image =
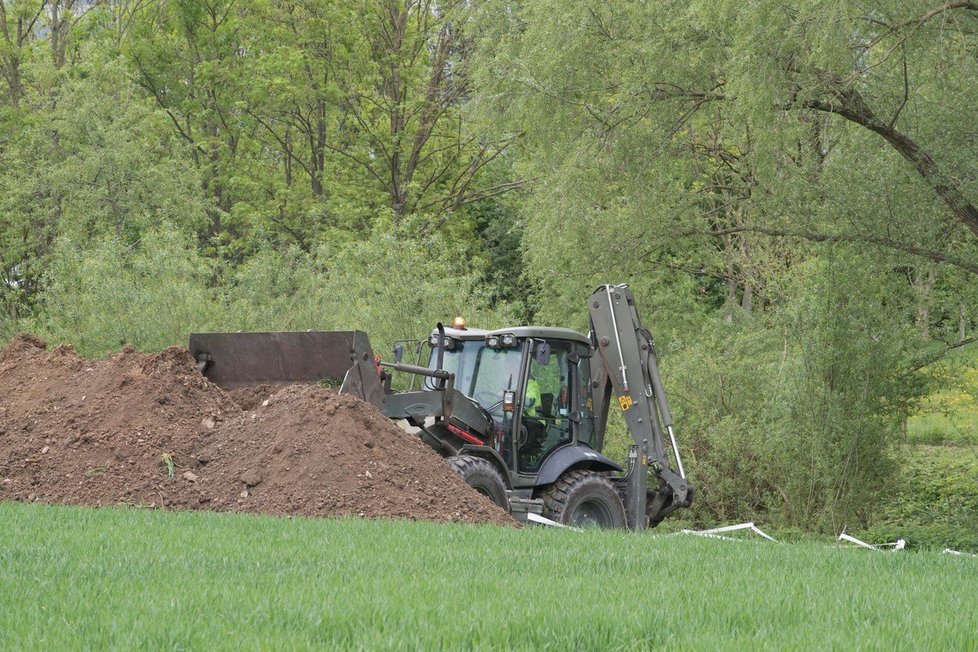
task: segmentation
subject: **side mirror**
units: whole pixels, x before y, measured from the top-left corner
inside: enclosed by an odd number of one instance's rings
[[[535,359],[537,363],[542,366],[545,366],[549,364],[550,355],[551,351],[549,343],[545,341],[541,341],[536,345],[535,352]]]
[[[393,352],[393,357],[395,364],[400,363],[404,353],[404,346],[401,342],[394,347]]]
[[[584,360],[590,360],[593,356],[594,350],[589,348],[588,350],[584,351],[573,351],[567,355],[567,360],[572,364],[577,364]]]
[[[515,412],[516,394],[514,391],[509,390],[504,392],[503,399],[503,413],[510,413]]]

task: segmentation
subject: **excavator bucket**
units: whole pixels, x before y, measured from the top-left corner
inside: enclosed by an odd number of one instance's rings
[[[202,373],[218,386],[229,388],[258,384],[318,383],[340,387],[340,394],[351,394],[382,408],[385,396],[367,335],[361,331],[307,331],[292,332],[191,333],[188,346]]]

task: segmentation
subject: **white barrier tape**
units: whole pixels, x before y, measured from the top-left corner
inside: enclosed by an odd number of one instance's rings
[[[579,528],[573,527],[562,524],[535,513],[527,513],[527,521],[549,526],[562,528],[580,532],[583,531]]]
[[[906,543],[902,538],[895,542],[875,545],[867,543],[849,535],[843,530],[836,541],[847,541],[864,548],[878,551],[884,547],[892,547],[896,550],[904,550]]]
[[[710,538],[723,540],[728,541],[740,541],[743,539],[735,539],[731,537],[722,536],[722,535],[706,533],[701,531],[696,531],[685,529],[675,534],[683,534],[700,536],[706,538]]]
[[[717,536],[722,533],[743,530],[750,530],[762,537],[773,542],[778,542],[773,538],[762,531],[752,522],[738,524],[708,529],[699,531],[687,530],[682,530],[681,534],[692,534],[712,538],[718,538],[726,540],[736,540],[729,537]]]
[[[750,529],[757,534],[768,540],[774,542],[778,542],[774,538],[768,535],[755,526],[752,526]]]

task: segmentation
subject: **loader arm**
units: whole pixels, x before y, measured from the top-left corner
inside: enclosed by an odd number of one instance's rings
[[[648,525],[653,526],[674,510],[691,505],[693,489],[686,477],[674,432],[672,416],[658,369],[653,339],[649,331],[641,326],[632,291],[625,285],[602,285],[594,291],[589,300],[591,337],[596,359],[592,361],[593,385],[596,403],[595,408],[601,423],[605,423],[610,401],[616,400],[622,410],[634,444],[630,446],[626,507],[631,527],[638,529],[648,520]],[[657,486],[649,490],[647,469],[651,465],[658,478]],[[674,455],[675,468],[670,462],[669,451]]]

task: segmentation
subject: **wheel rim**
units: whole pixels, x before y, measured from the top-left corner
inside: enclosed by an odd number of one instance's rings
[[[572,525],[583,527],[590,527],[609,528],[613,526],[613,516],[611,511],[605,503],[601,501],[592,499],[587,499],[580,502],[572,512],[570,520]]]

